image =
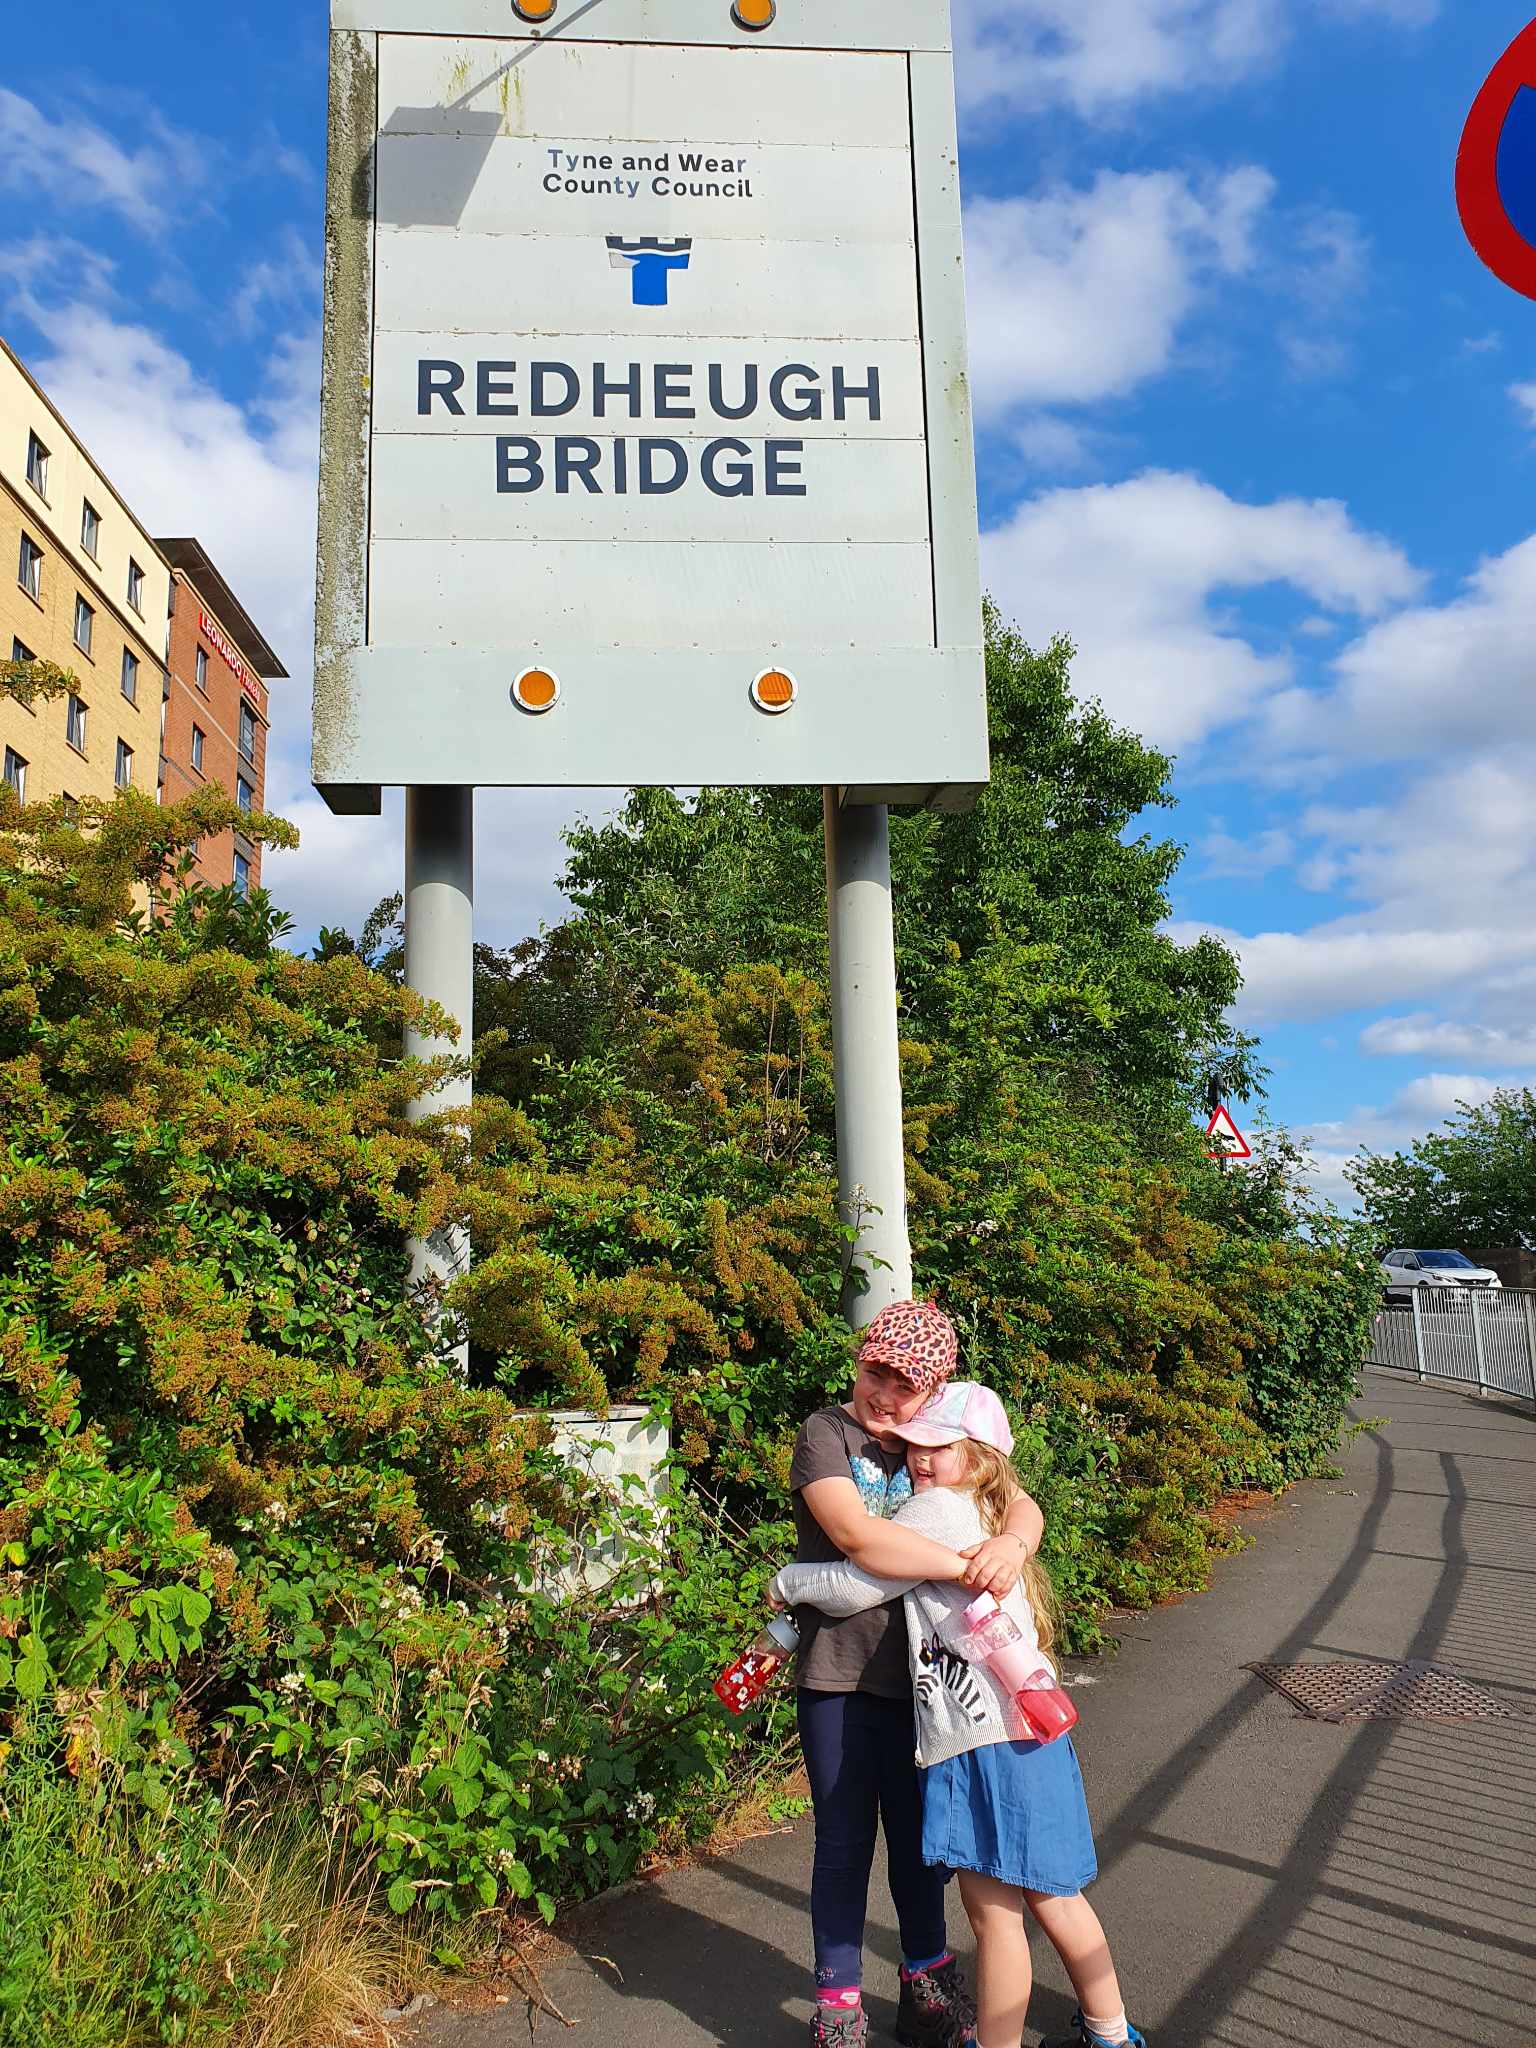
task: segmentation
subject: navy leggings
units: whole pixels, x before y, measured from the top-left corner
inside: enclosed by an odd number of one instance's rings
[[[903,1955],[919,1960],[946,1950],[945,1874],[924,1865],[921,1854],[921,1792],[915,1759],[912,1699],[890,1699],[867,1693],[832,1694],[801,1689],[797,1693],[798,1726],[814,1806],[815,1842],[811,1903],[817,1985],[824,1988],[861,1985],[863,1937],[878,1821],[886,1836],[889,1884],[897,1911]]]

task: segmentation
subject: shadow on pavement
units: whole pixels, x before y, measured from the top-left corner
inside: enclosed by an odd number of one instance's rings
[[[1529,1849],[1536,1813],[1529,1722],[1300,1724],[1296,1740],[1342,1743],[1334,1767],[1280,1863],[1231,1857],[1158,1824],[1215,1748],[1255,1733],[1246,1725],[1270,1696],[1255,1678],[1192,1735],[1100,1834],[1101,1869],[1144,1847],[1186,1862],[1223,1865],[1264,1883],[1261,1898],[1158,2022],[1161,2040],[1229,2048],[1335,2042],[1343,2035],[1408,2046],[1449,2027],[1461,2043],[1529,2042],[1536,1959],[1536,1881]],[[1536,1505],[1470,1495],[1456,1452],[1391,1443],[1375,1432],[1376,1481],[1355,1541],[1322,1594],[1278,1644],[1255,1643],[1255,1661],[1309,1661],[1329,1654],[1320,1641],[1377,1558],[1403,1558],[1438,1567],[1434,1586],[1398,1656],[1441,1662],[1497,1693],[1528,1693],[1504,1674],[1536,1670],[1536,1598],[1500,1575],[1536,1575],[1509,1556],[1536,1557]],[[1378,1548],[1396,1502],[1443,1499],[1440,1556]],[[1395,1487],[1400,1459],[1435,1458],[1441,1488]],[[1445,1434],[1461,1433],[1452,1410]]]

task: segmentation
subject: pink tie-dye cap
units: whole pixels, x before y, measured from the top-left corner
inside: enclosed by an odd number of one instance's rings
[[[884,1433],[921,1447],[939,1448],[966,1439],[992,1446],[1006,1456],[1012,1453],[1013,1437],[1005,1409],[994,1391],[978,1383],[952,1382],[934,1395],[919,1413],[904,1424],[885,1424]]]

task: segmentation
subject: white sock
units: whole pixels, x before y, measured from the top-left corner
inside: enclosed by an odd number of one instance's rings
[[[1100,2019],[1084,2013],[1083,2022],[1087,2030],[1093,2035],[1120,2048],[1129,2041],[1129,2029],[1126,2015],[1123,2009],[1110,2019]]]

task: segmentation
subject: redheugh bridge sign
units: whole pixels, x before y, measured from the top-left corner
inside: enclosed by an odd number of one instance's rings
[[[333,0],[326,324],[313,779],[336,811],[377,811],[383,785],[407,788],[407,978],[470,1026],[473,791],[474,786],[819,785],[826,793],[842,1197],[861,1224],[856,1320],[909,1288],[890,914],[887,805],[968,806],[988,771],[950,35],[944,0],[523,0]],[[455,1234],[416,1251],[419,1277],[453,1271],[468,1249]]]

